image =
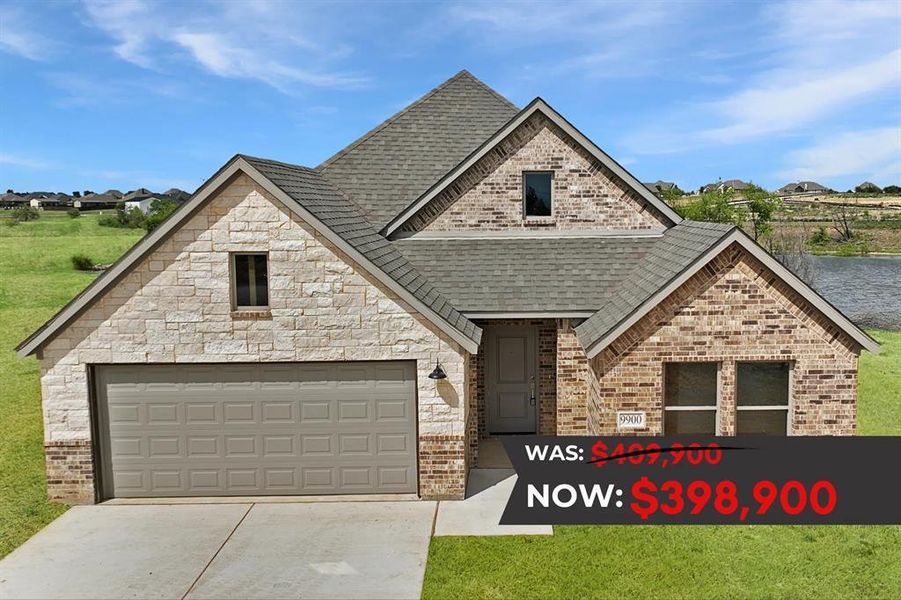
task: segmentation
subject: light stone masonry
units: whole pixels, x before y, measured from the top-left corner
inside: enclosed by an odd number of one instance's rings
[[[427,464],[429,451],[450,460],[450,467],[420,476],[420,492],[423,497],[462,497],[465,481],[465,462],[462,439],[465,434],[464,370],[468,354],[398,297],[376,285],[373,278],[243,174],[226,187],[44,348],[40,357],[48,472],[59,473],[67,461],[78,460],[78,480],[57,476],[50,479],[50,496],[79,502],[93,501],[94,492],[90,469],[83,469],[85,443],[92,439],[89,412],[88,364],[392,360],[416,360],[421,464]],[[270,311],[262,315],[230,310],[229,252],[269,252]],[[449,377],[439,385],[426,377],[438,359]],[[67,443],[74,459],[65,458]]]

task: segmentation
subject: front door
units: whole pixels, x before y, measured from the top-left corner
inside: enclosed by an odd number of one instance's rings
[[[537,432],[536,423],[538,390],[536,381],[537,369],[537,340],[536,329],[531,326],[490,326],[486,327],[486,406],[488,413],[488,433],[533,433]]]

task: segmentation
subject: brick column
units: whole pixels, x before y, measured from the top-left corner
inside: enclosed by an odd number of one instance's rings
[[[588,389],[587,375],[589,366],[587,357],[576,336],[569,319],[560,319],[558,323],[557,348],[557,435],[583,435],[588,433],[587,428],[588,409],[587,405]]]

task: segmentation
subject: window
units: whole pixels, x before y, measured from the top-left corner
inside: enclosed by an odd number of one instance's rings
[[[717,419],[719,364],[710,362],[704,363],[668,363],[664,365],[664,435],[691,434],[717,435]]]
[[[528,172],[523,174],[524,206],[525,217],[548,217],[552,215],[552,172]]]
[[[267,254],[234,254],[232,274],[233,278],[233,308],[238,309],[254,309],[268,307]]]
[[[788,429],[790,365],[785,362],[750,362],[737,364],[737,396],[736,435],[786,435]]]

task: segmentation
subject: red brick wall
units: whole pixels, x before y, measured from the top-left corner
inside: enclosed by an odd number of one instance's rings
[[[464,499],[467,469],[465,454],[465,440],[463,435],[419,435],[419,496],[425,500]]]
[[[85,504],[94,502],[94,478],[91,442],[86,440],[75,440],[71,441],[48,441],[44,443],[48,491],[49,500],[64,502],[70,504]]]
[[[717,361],[721,363],[720,435],[735,434],[735,363],[739,361],[783,361],[793,363],[791,433],[798,435],[852,435],[856,430],[857,369],[859,346],[755,259],[736,246],[730,247],[590,362],[588,401],[588,431],[600,434],[614,434],[616,410],[646,410],[649,429],[642,433],[662,433],[663,397],[663,363],[671,361]],[[566,406],[561,392],[560,408]]]

